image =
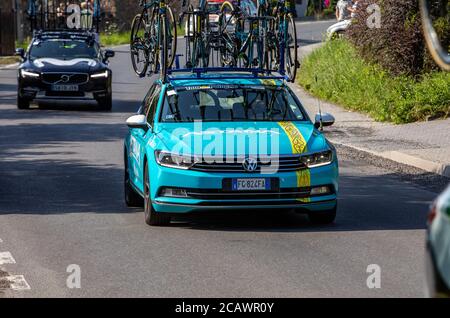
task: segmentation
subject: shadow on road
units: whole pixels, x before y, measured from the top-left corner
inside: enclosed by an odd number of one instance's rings
[[[47,150],[33,151],[16,149],[12,152],[0,152],[0,215],[13,214],[36,214],[41,215],[75,213],[142,213],[142,209],[129,209],[125,206],[123,198],[123,169],[114,164],[89,164],[80,160],[66,159],[53,159],[33,160],[23,159],[30,155],[37,159],[41,156],[58,157],[71,157],[73,153],[61,150],[56,146]],[[327,226],[313,226],[305,216],[293,212],[273,211],[205,212],[175,217],[172,227],[194,230],[212,231],[293,232],[363,231],[382,230],[409,230],[425,228],[426,213],[430,198],[425,192],[419,192],[413,201],[411,194],[417,189],[398,180],[396,176],[387,174],[372,176],[342,176],[338,218],[335,224]],[[113,125],[98,125],[94,128],[90,125],[75,125],[71,127],[73,134],[54,134],[63,127],[53,127],[51,133],[40,135],[39,140],[34,140],[34,145],[38,148],[40,143],[53,143],[57,145],[69,142],[85,140],[87,135],[98,136],[91,129],[108,131],[108,137],[100,137],[112,140],[122,137],[123,131],[119,128],[115,134]],[[46,129],[42,126],[36,125],[24,129],[23,133],[32,135],[35,130]],[[388,196],[387,193],[397,193],[397,196]]]

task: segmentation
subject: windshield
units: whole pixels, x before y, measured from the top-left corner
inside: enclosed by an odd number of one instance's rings
[[[166,94],[164,105],[160,117],[162,122],[191,122],[195,121],[212,122],[241,121],[304,121],[305,117],[301,107],[287,89],[270,86],[240,87],[223,87],[218,88],[213,86],[212,87],[190,88],[179,90],[169,89]]]
[[[33,59],[44,58],[70,59],[81,58],[96,58],[98,55],[98,49],[96,45],[88,45],[85,41],[62,40],[55,40],[51,41],[43,41],[33,45],[30,51],[30,56]]]

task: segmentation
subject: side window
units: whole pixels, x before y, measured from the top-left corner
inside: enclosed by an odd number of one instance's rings
[[[144,99],[138,112],[138,113],[142,115],[146,115],[148,112],[148,108],[150,104],[150,101],[153,96],[153,94],[157,85],[155,84],[153,84],[147,93]]]
[[[146,114],[148,123],[153,124],[154,120],[155,113],[160,99],[161,87],[157,85],[152,95],[149,99],[148,101],[148,105]]]

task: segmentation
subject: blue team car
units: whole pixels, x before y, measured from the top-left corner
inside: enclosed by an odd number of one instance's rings
[[[318,128],[334,124],[334,118],[328,114],[316,115],[315,122],[311,121],[299,100],[281,78],[248,72],[194,72],[171,74],[165,82],[157,80],[150,88],[137,114],[127,120],[129,131],[126,137],[124,151],[125,174],[124,183],[127,206],[144,206],[146,224],[152,225],[168,225],[173,215],[197,211],[263,209],[288,209],[307,214],[313,223],[325,224],[334,222],[337,208],[338,178],[338,160],[335,149]]]

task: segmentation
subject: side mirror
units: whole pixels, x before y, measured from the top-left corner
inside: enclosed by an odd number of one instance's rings
[[[115,52],[112,50],[105,50],[104,55],[104,59],[106,62],[109,58],[113,58],[115,56]]]
[[[15,56],[20,56],[23,60],[25,56],[25,50],[22,48],[17,48],[15,51]]]
[[[327,127],[332,126],[335,122],[335,117],[328,113],[319,114],[321,113],[315,115],[315,122],[314,126],[318,129],[321,127]]]
[[[146,131],[147,131],[149,127],[147,123],[146,116],[144,115],[136,115],[129,117],[126,122],[129,128],[136,129],[142,129]]]

